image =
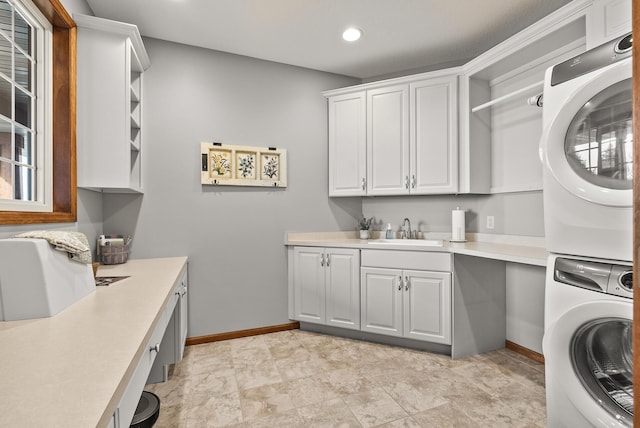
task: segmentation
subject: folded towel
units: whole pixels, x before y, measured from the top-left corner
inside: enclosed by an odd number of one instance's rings
[[[87,237],[83,233],[71,231],[31,231],[14,236],[14,238],[26,238],[45,239],[57,250],[67,252],[69,258],[77,262],[91,264],[92,262],[92,256],[91,249],[89,245]]]

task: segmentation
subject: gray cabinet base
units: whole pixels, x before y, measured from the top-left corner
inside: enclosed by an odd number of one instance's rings
[[[451,346],[392,336],[388,336],[372,333],[354,330],[350,330],[337,327],[316,324],[310,323],[300,322],[300,329],[306,331],[314,332],[351,339],[402,347],[441,354],[446,355],[451,355]]]

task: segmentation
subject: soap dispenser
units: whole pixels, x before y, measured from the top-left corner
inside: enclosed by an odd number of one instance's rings
[[[385,237],[387,239],[393,239],[393,232],[391,228],[391,224],[389,222],[387,225]]]

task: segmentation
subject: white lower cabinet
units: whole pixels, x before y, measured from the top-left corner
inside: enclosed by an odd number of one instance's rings
[[[360,287],[359,280],[360,252],[356,249],[324,248],[312,247],[295,247],[293,255],[293,270],[294,320],[329,325],[358,330],[360,326]]]
[[[451,273],[367,267],[362,267],[361,272],[361,330],[370,332],[447,344],[451,344]]]
[[[452,254],[445,252],[435,252],[306,247],[297,246],[289,250],[290,306],[290,318],[298,321],[332,326],[447,345],[452,345]]]

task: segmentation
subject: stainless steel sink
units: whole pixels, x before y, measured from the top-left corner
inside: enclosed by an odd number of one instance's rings
[[[383,239],[378,240],[372,240],[368,241],[368,244],[374,246],[414,246],[443,247],[443,240],[427,239],[388,239],[390,240]]]

